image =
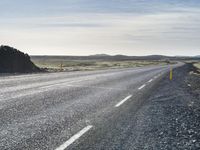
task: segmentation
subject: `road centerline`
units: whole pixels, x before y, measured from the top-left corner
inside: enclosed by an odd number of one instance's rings
[[[132,95],[130,95],[128,96],[121,101],[115,105],[115,107],[119,107],[120,106],[132,97]]]
[[[64,143],[62,145],[55,149],[56,150],[64,150],[73,143],[77,140],[83,135],[90,130],[93,126],[91,125],[89,125],[87,126],[77,133]]]
[[[152,79],[151,79],[147,82],[150,83],[154,80]]]
[[[146,85],[147,84],[144,84],[137,89],[139,90],[143,89]]]

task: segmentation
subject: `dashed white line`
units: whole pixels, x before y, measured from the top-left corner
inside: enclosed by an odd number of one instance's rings
[[[121,105],[133,96],[131,95],[128,96],[121,101],[115,105],[115,107],[119,107]]]
[[[144,84],[137,89],[139,90],[143,89],[146,85],[147,84]]]
[[[78,139],[84,134],[90,130],[93,126],[91,125],[89,125],[87,126],[80,131],[76,134],[73,136],[59,147],[55,149],[58,150],[64,150],[65,149],[73,143]]]
[[[154,80],[152,79],[151,79],[147,82],[150,83]]]

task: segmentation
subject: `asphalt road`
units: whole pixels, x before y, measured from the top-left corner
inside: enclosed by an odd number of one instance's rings
[[[135,123],[131,120],[127,120],[125,116],[134,116],[134,114],[145,102],[145,98],[150,94],[154,87],[163,77],[169,70],[169,66],[153,66],[151,67],[146,67],[127,69],[101,70],[102,71],[59,73],[52,73],[11,76],[0,76],[0,149],[17,149],[21,150],[44,149],[56,150],[71,149],[131,149],[131,147],[124,147],[123,141],[132,134],[123,133],[120,129],[126,128]],[[173,66],[176,67],[181,65],[179,64]]]

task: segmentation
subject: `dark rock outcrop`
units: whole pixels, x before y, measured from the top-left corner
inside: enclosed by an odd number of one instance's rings
[[[19,50],[13,48],[8,46],[0,46],[0,73],[23,73],[38,72],[40,71],[40,67],[39,69],[33,62],[31,62],[29,55],[19,51]]]

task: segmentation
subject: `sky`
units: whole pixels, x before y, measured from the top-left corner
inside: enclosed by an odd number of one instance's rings
[[[191,56],[200,55],[200,0],[0,0],[0,45],[9,45],[31,55],[82,55],[105,54],[115,55],[119,54],[135,56],[148,55],[152,55],[156,54],[173,56],[178,55]]]

